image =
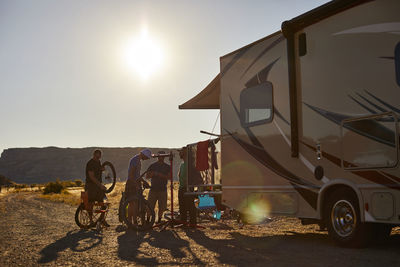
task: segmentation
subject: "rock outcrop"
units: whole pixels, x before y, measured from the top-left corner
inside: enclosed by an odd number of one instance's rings
[[[4,150],[0,158],[0,174],[8,178],[17,183],[23,183],[27,184],[38,183],[44,183],[58,179],[63,180],[71,180],[78,179],[85,180],[85,170],[86,162],[90,159],[95,148],[91,147],[87,148],[69,148],[47,147],[45,148],[12,148]],[[125,148],[100,148],[103,152],[102,161],[110,161],[115,167],[117,174],[117,178],[121,181],[126,180],[127,176],[128,163],[131,157],[139,152],[143,148],[137,147],[133,148],[127,147]],[[168,153],[172,150],[174,154],[174,158],[173,175],[175,180],[178,171],[181,160],[180,160],[176,149],[159,148],[151,148],[153,153],[163,150]],[[143,162],[142,167],[142,173],[152,163],[157,159],[152,159]],[[165,162],[169,163],[167,158]]]

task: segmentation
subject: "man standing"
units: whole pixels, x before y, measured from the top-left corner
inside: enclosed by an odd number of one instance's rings
[[[101,172],[102,174],[102,168],[100,160],[102,154],[101,150],[97,149],[93,152],[93,157],[87,162],[86,167],[86,177],[85,190],[88,194],[88,205],[89,217],[92,222],[92,214],[93,206],[95,201],[102,202],[105,196],[106,187],[102,183]],[[103,223],[105,226],[109,226],[104,219]]]
[[[128,177],[125,188],[126,196],[132,200],[129,202],[128,211],[128,220],[134,224],[137,224],[137,212],[138,208],[137,203],[137,195],[140,184],[140,180],[141,162],[143,160],[147,160],[151,158],[151,151],[148,149],[143,149],[140,153],[131,158],[128,169]]]
[[[164,212],[166,210],[167,202],[167,182],[170,177],[170,165],[166,164],[164,161],[165,156],[158,156],[158,161],[150,165],[148,169],[147,178],[151,178],[151,188],[149,194],[148,200],[150,207],[154,210],[156,202],[158,202],[158,223],[160,223]],[[158,154],[161,155],[165,155],[165,151],[159,151]]]
[[[183,147],[179,152],[179,156],[183,161],[180,166],[178,174],[179,180],[179,187],[178,196],[179,206],[180,218],[182,222],[187,223],[187,214],[189,211],[189,226],[195,227],[196,223],[196,209],[194,205],[194,196],[185,196],[185,192],[187,191],[188,176],[187,169],[187,148]]]

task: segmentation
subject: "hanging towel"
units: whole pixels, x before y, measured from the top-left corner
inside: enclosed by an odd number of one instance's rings
[[[209,142],[208,140],[206,141],[199,142],[197,143],[196,160],[196,169],[199,171],[203,171],[208,169],[209,168],[208,155],[208,146]]]
[[[217,156],[216,147],[214,143],[215,142],[211,142],[211,160],[212,168],[216,169],[220,168],[218,167]]]

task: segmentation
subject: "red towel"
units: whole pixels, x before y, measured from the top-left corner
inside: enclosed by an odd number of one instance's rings
[[[196,160],[196,169],[199,171],[203,171],[208,169],[209,168],[208,153],[208,146],[209,142],[208,140],[206,141],[199,142],[197,143]]]

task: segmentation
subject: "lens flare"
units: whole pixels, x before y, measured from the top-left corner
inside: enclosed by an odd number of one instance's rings
[[[155,71],[161,67],[164,58],[162,49],[158,42],[153,38],[151,38],[146,28],[143,28],[140,36],[136,38],[131,39],[128,43],[125,48],[124,55],[125,62],[129,69],[134,70],[143,80],[147,80]]]
[[[264,222],[270,216],[270,212],[271,210],[269,201],[266,199],[261,197],[259,198],[249,197],[247,200],[247,204],[242,211],[245,220],[249,223],[254,224],[258,224]]]

